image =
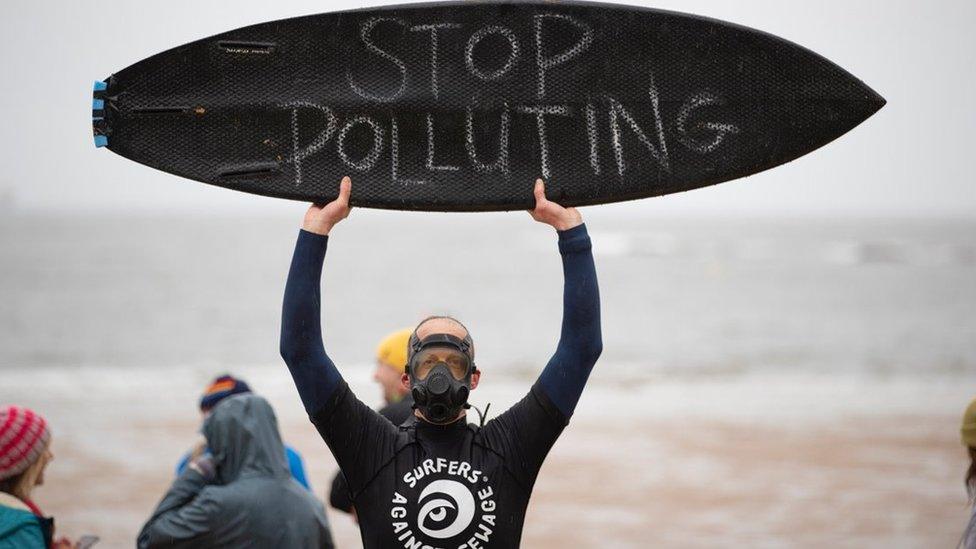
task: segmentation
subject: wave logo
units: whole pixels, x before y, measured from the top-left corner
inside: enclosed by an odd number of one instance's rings
[[[443,539],[450,538],[464,531],[471,523],[474,517],[476,509],[474,497],[470,491],[460,482],[445,479],[432,482],[420,493],[419,500],[421,506],[418,516],[418,528],[425,534],[436,539]]]

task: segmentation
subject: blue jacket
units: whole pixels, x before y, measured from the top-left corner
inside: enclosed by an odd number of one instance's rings
[[[41,519],[34,515],[26,505],[14,496],[0,492],[0,549],[44,549],[48,547],[45,530],[49,527],[46,523],[51,519]]]
[[[288,445],[285,445],[285,454],[292,477],[301,485],[306,489],[311,490],[305,473],[303,461],[301,456],[295,449]],[[178,464],[176,470],[176,475],[179,476],[188,465],[191,454],[188,452],[183,455]]]

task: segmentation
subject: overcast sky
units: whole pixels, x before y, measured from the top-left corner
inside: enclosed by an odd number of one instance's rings
[[[921,1],[865,0],[806,1],[639,0],[630,3],[705,15],[753,27],[784,37],[822,54],[866,82],[889,100],[886,108],[841,139],[794,162],[743,180],[672,196],[591,209],[614,214],[738,215],[976,216],[976,197],[971,170],[976,163],[976,37],[971,28],[976,18],[976,0]],[[239,0],[224,2],[193,0],[118,2],[59,0],[4,0],[4,14],[0,22],[0,58],[5,82],[0,92],[5,111],[0,133],[4,161],[0,176],[0,200],[19,209],[123,211],[134,210],[249,212],[295,209],[294,203],[228,191],[151,170],[93,146],[90,125],[91,84],[132,63],[173,46],[249,24],[324,11],[379,5],[376,1]]]

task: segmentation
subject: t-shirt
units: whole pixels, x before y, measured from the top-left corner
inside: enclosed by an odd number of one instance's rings
[[[345,474],[358,516],[365,549],[416,548],[468,549],[519,547],[525,512],[534,483],[545,457],[569,420],[536,385],[521,401],[480,428],[463,420],[442,426],[412,419],[397,427],[357,399],[343,381],[330,402],[312,420]]]

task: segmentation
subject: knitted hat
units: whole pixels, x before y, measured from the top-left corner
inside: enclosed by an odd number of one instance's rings
[[[963,417],[961,429],[961,438],[963,445],[971,447],[976,447],[976,398],[969,405],[966,410]]]
[[[247,383],[230,375],[223,375],[215,379],[208,387],[201,398],[200,403],[200,407],[201,411],[207,412],[223,399],[233,395],[252,392]]]
[[[408,342],[413,329],[405,328],[394,332],[386,336],[379,344],[376,351],[377,360],[403,373],[407,362],[407,356]]]
[[[23,473],[40,458],[51,437],[46,420],[29,409],[12,405],[0,407],[0,480],[4,480]]]

